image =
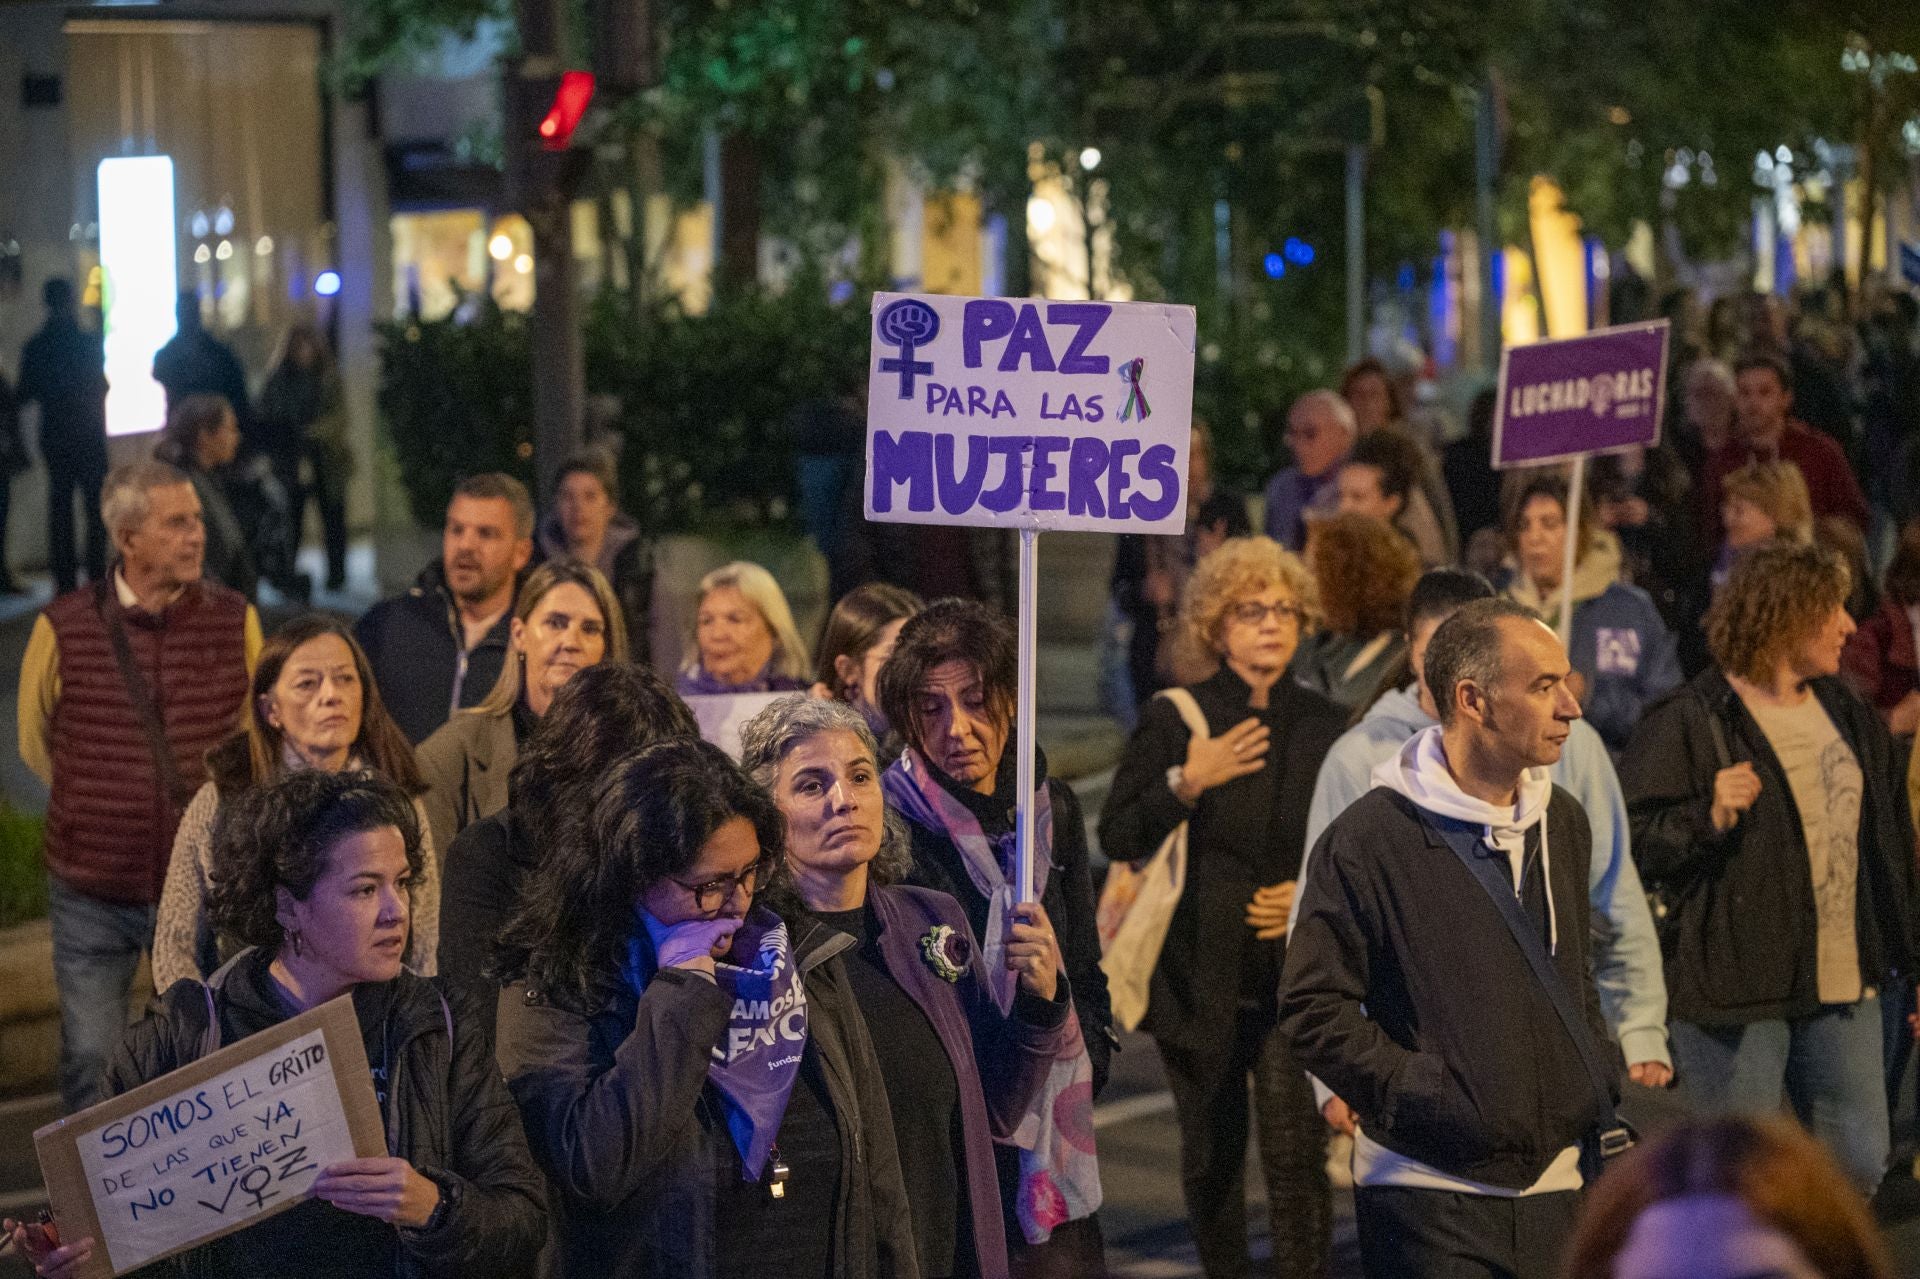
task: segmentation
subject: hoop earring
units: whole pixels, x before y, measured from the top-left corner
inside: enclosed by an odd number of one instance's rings
[[[287,940],[290,944],[294,955],[298,957],[303,956],[303,937],[298,929],[286,929],[285,934]]]

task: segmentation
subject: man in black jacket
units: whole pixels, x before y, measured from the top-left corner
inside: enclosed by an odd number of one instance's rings
[[[455,710],[476,706],[489,694],[507,659],[511,612],[519,580],[533,553],[534,508],[526,487],[508,474],[490,473],[469,477],[457,485],[447,511],[441,559],[425,568],[408,593],[377,603],[355,626],[355,636],[365,650],[386,708],[415,746],[446,722]]]
[[[1369,1276],[1445,1275],[1552,1276],[1576,1213],[1584,1150],[1612,1125],[1621,1060],[1606,1031],[1588,966],[1590,826],[1579,804],[1547,778],[1580,707],[1568,687],[1568,656],[1551,631],[1511,600],[1486,600],[1463,607],[1432,636],[1424,665],[1442,723],[1417,735],[1373,776],[1377,786],[1330,826],[1312,852],[1282,979],[1280,1017],[1300,1063],[1332,1087],[1358,1114],[1353,1173],[1363,1268]]]
[[[73,507],[77,492],[85,529],[85,562],[90,582],[104,578],[109,540],[101,516],[101,490],[108,468],[106,437],[106,380],[102,336],[81,327],[73,284],[63,277],[48,280],[42,291],[48,320],[23,349],[17,397],[20,405],[39,404],[39,447],[48,471],[49,556],[57,595],[72,590],[78,584]]]

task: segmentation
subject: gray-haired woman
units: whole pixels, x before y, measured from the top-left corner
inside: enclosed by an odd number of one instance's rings
[[[786,852],[768,896],[802,946],[815,929],[837,930],[856,943],[831,962],[843,965],[878,1059],[897,1140],[922,1276],[991,1279],[1009,1274],[992,1141],[1010,1135],[1068,1042],[1069,997],[1050,923],[1038,902],[1019,907],[1010,925],[1003,981],[984,971],[965,911],[946,893],[902,885],[912,859],[903,824],[886,810],[876,743],[863,716],[845,703],[795,696],[771,704],[742,728],[742,765],[772,796],[786,821]],[[1003,1013],[993,991],[1013,986],[1009,1013]]]

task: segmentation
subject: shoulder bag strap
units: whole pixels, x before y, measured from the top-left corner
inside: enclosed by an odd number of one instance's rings
[[[1598,1100],[1602,1103],[1605,1129],[1617,1124],[1612,1096],[1614,1071],[1603,1063],[1591,1032],[1536,931],[1532,928],[1509,882],[1503,880],[1493,859],[1474,855],[1446,841],[1481,886],[1487,891],[1530,966],[1540,987],[1549,999],[1580,1056]],[[1550,882],[1542,886],[1550,893],[1553,889]],[[1551,816],[1542,816],[1543,824]]]
[[[1208,740],[1210,733],[1205,717],[1192,693],[1184,687],[1176,686],[1161,690],[1156,694],[1173,704],[1194,738],[1200,740]]]
[[[193,789],[186,785],[166,736],[163,721],[151,687],[133,656],[124,623],[123,611],[116,595],[112,573],[96,586],[96,603],[109,635],[121,680],[146,737],[159,779],[175,806],[183,810],[193,799]]]

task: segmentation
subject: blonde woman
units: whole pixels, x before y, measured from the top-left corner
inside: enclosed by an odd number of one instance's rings
[[[1318,1276],[1327,1259],[1331,1226],[1330,1193],[1324,1169],[1326,1126],[1277,1026],[1276,996],[1289,910],[1305,848],[1306,824],[1318,770],[1348,715],[1337,703],[1286,677],[1295,653],[1321,620],[1316,584],[1303,563],[1268,537],[1231,538],[1197,564],[1185,590],[1179,619],[1190,643],[1215,657],[1217,673],[1184,689],[1206,721],[1208,736],[1196,737],[1168,694],[1151,700],[1123,755],[1099,827],[1101,847],[1115,861],[1149,859],[1178,825],[1188,823],[1189,873],[1152,981],[1143,1028],[1153,1037],[1170,1078],[1181,1135],[1182,1186],[1203,1269],[1208,1276],[1246,1273],[1245,1177],[1250,1078],[1271,1216],[1276,1276]]]
[[[457,713],[416,748],[420,769],[427,786],[426,807],[434,847],[445,848],[468,825],[493,815],[508,804],[508,781],[520,747],[562,686],[578,671],[604,661],[625,662],[629,655],[622,612],[607,580],[598,570],[572,559],[545,563],[530,575],[520,591],[511,622],[508,658],[490,694],[477,706]]]
[[[1739,559],[1754,548],[1777,539],[1803,545],[1812,542],[1814,521],[1809,491],[1798,465],[1784,461],[1754,461],[1729,474],[1723,483],[1720,513],[1725,541],[1710,578],[1715,592],[1723,586]]]
[[[812,665],[805,645],[800,641],[790,608],[777,582],[764,567],[750,562],[736,561],[709,572],[700,582],[694,635],[676,685],[682,695],[721,694],[807,690]]]

